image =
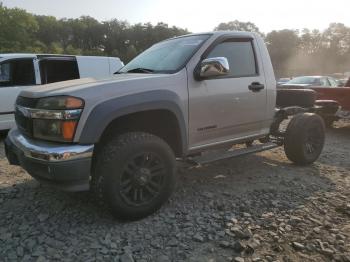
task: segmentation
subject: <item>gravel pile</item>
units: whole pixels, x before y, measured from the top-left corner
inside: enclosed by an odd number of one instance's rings
[[[350,261],[350,125],[345,123],[327,132],[327,143],[323,154],[318,162],[311,166],[299,167],[291,165],[280,148],[271,151],[219,162],[199,168],[181,169],[179,173],[179,182],[176,192],[167,204],[156,214],[137,222],[124,222],[114,220],[106,210],[97,204],[89,193],[66,193],[39,184],[20,168],[9,166],[5,158],[2,144],[0,148],[0,261],[45,261],[49,260],[82,261],[235,261]]]

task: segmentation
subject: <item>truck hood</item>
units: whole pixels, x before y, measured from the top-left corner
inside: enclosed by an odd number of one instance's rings
[[[150,91],[167,90],[183,97],[188,97],[187,82],[187,72],[185,67],[184,69],[174,74],[118,74],[111,78],[103,80],[98,80],[90,78],[81,79],[39,86],[27,89],[21,92],[20,96],[32,98],[39,98],[53,96],[60,96],[64,95],[82,98],[85,102],[84,114],[88,114],[97,105],[109,100],[126,96],[135,95],[142,95]],[[135,103],[139,102],[136,97]]]
[[[162,82],[161,78],[166,79],[172,76],[171,75],[163,74],[136,74],[119,74],[107,79],[103,79],[85,78],[74,80],[60,82],[44,85],[39,85],[35,87],[29,88],[21,92],[21,96],[33,98],[37,98],[50,96],[69,95],[87,98],[90,96],[100,96],[111,90],[115,94],[123,95],[125,92],[130,93],[139,91],[144,89],[145,85],[150,82],[154,83],[158,82]],[[128,90],[125,90],[124,86],[129,86]],[[103,90],[97,90],[101,88]]]
[[[110,85],[115,85],[116,87],[123,83],[142,79],[144,80],[148,79],[152,79],[164,76],[159,74],[119,74],[107,79],[99,79],[99,80],[92,78],[84,78],[43,85],[40,85],[26,89],[26,90],[21,92],[21,96],[37,98],[35,97],[41,97],[72,94],[79,95],[79,93],[84,93],[88,90],[100,88],[103,88]]]
[[[84,109],[81,115],[78,127],[76,133],[76,140],[79,137],[90,114],[97,106],[102,106],[106,101],[108,109],[108,101],[117,101],[121,103],[124,101],[128,101],[137,105],[142,105],[145,100],[158,93],[160,97],[154,97],[154,102],[162,99],[161,95],[165,93],[173,95],[171,99],[175,99],[181,108],[187,108],[188,103],[187,74],[186,67],[178,72],[173,74],[119,74],[109,79],[99,80],[88,78],[40,86],[27,89],[21,92],[20,96],[32,98],[37,98],[67,95],[82,98],[85,103]],[[125,98],[125,100],[118,98]]]

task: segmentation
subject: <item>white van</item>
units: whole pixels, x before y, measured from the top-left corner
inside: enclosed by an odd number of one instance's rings
[[[85,56],[57,55],[23,54],[0,54],[0,130],[6,130],[11,128],[14,124],[14,103],[20,91],[35,85],[40,85],[69,80],[88,77],[99,78],[104,78],[112,75],[116,72],[123,66],[123,62],[119,58],[111,57]]]

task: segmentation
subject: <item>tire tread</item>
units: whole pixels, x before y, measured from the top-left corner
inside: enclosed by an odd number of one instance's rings
[[[129,220],[136,220],[144,217],[156,211],[161,206],[158,204],[147,212],[139,213],[133,213],[126,210],[116,210],[112,208],[113,204],[109,203],[110,201],[105,191],[106,182],[105,182],[109,174],[102,171],[106,169],[106,165],[111,165],[111,162],[121,158],[126,148],[135,147],[146,142],[157,144],[163,148],[166,152],[164,152],[173,158],[174,172],[175,174],[175,157],[173,152],[169,145],[162,139],[149,133],[139,132],[131,132],[117,135],[104,144],[94,160],[96,161],[91,184],[94,195],[98,198],[100,202],[109,206],[113,215],[117,218]],[[175,187],[175,180],[169,187],[169,192],[165,196],[166,200],[170,196]]]

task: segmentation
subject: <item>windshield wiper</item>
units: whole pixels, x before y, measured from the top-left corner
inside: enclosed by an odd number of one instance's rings
[[[138,68],[131,69],[125,72],[128,73],[153,73],[154,71],[155,70],[144,68],[140,68],[142,67]]]

